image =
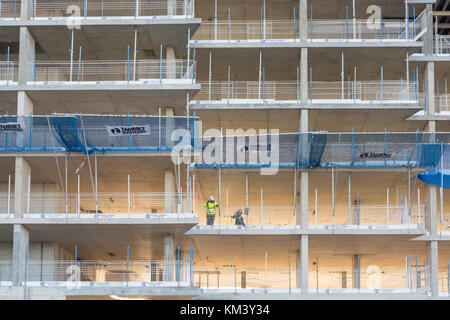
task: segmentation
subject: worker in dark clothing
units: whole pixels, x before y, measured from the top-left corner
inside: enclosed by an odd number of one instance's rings
[[[235,219],[235,225],[244,226],[245,228],[245,224],[244,219],[242,215],[242,210],[240,209],[238,209],[232,217],[232,219]]]

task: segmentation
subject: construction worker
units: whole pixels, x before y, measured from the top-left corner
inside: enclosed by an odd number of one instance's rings
[[[215,201],[213,196],[211,195],[208,201],[207,200],[203,206],[204,206],[206,211],[207,225],[211,225],[211,227],[214,223],[215,216],[216,212],[216,208],[218,207],[218,203]]]
[[[245,227],[244,219],[242,215],[242,210],[240,209],[238,209],[232,217],[232,219],[235,219],[235,225],[243,226]]]

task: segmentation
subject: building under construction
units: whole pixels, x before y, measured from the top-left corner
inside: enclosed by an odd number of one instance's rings
[[[449,1],[437,0],[62,0],[0,0],[0,299],[448,299],[450,295],[450,98],[447,81],[450,64]]]

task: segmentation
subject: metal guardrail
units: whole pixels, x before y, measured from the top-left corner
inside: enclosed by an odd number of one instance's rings
[[[354,102],[391,101],[417,101],[417,96],[414,82],[407,84],[406,81],[364,81],[324,82],[314,81],[308,83],[309,87],[309,103],[330,101],[338,103],[342,100]],[[228,81],[216,82],[201,82],[202,88],[196,95],[194,99],[201,102],[206,101],[219,101],[229,103],[245,102],[244,100],[248,100],[248,102],[262,102],[267,103],[281,101],[300,101],[300,86],[299,82],[291,81]]]
[[[33,19],[46,18],[82,18],[141,17],[174,17],[178,16],[189,17],[194,17],[195,8],[194,0],[121,0],[117,1],[109,0],[32,0],[33,4],[31,10],[31,15]]]
[[[2,0],[0,3],[0,19],[12,19],[17,20],[15,19],[20,19],[21,7],[21,0]]]
[[[426,217],[426,206],[421,204],[420,208],[416,205],[409,209],[406,199],[404,199],[402,205],[354,205],[348,206],[336,205],[333,209],[333,206],[324,206],[319,204],[317,208],[311,209],[312,213],[309,217],[309,221],[310,225],[319,227],[328,226],[329,228],[348,225],[365,226],[370,226],[380,228],[392,226],[399,227],[404,226],[410,228],[416,228],[425,225]]]
[[[28,194],[23,195],[23,200],[26,206],[26,210],[25,219],[30,215],[34,215],[52,217],[52,213],[63,217],[67,214],[71,216],[76,215],[114,215],[117,217],[124,217],[136,215],[148,215],[149,217],[160,217],[168,215],[185,214],[193,214],[193,210],[190,208],[191,198],[191,194],[183,193],[131,192],[127,193],[123,192],[106,193],[102,192],[97,194],[91,192],[71,193],[46,193],[31,192],[29,196]],[[165,205],[171,210],[166,212]]]
[[[417,19],[408,22],[408,27],[405,27],[405,20],[401,20],[385,19],[381,21],[357,20],[355,22],[346,20],[320,20],[318,19],[308,20],[307,31],[307,36],[309,40],[377,40],[381,41],[388,40],[414,40],[424,30],[421,22],[422,16]],[[300,37],[299,20],[294,20],[289,21],[283,20],[267,20],[261,19],[261,21],[223,21],[203,23],[201,25],[193,37],[193,40],[217,40],[222,41],[247,40],[251,41],[282,40],[290,40],[297,41]]]
[[[28,82],[67,82],[74,83],[123,81],[121,82],[140,81],[159,81],[165,83],[176,80],[183,80],[195,82],[195,75],[192,74],[192,68],[187,61],[178,59],[167,59],[165,60],[137,60],[135,64],[133,60],[117,61],[74,61],[73,63],[65,61],[39,61],[28,64],[27,75]]]
[[[198,118],[174,117],[161,116],[109,115],[56,114],[50,115],[40,115],[26,116],[0,115],[0,124],[19,123],[21,127],[20,131],[13,131],[4,130],[0,131],[0,152],[56,152],[68,151],[72,152],[111,151],[171,151],[178,141],[172,141],[172,133],[178,129],[188,129],[192,136],[195,136]],[[142,135],[115,135],[110,132],[110,128],[122,128],[127,126],[143,128],[148,127]]]
[[[16,62],[11,61],[9,62],[0,62],[0,83],[3,84],[7,85],[11,83],[14,83],[18,81],[18,63]]]
[[[437,54],[450,54],[450,36],[446,35],[435,35],[434,42],[434,53]]]
[[[434,102],[435,112],[437,113],[446,112],[450,111],[450,95],[448,94],[438,94],[434,96]],[[424,110],[427,110],[428,102],[427,95],[423,93],[419,93],[419,103],[424,106]]]
[[[318,132],[302,133],[259,134],[254,133],[209,137],[202,137],[203,145],[194,147],[206,149],[207,145],[214,144],[221,151],[214,154],[204,152],[202,161],[195,164],[197,168],[214,166],[229,167],[293,167],[297,165],[304,167],[408,167],[435,166],[439,160],[442,146],[447,147],[450,137],[450,133],[434,133],[404,132],[386,133],[377,132],[339,133]]]

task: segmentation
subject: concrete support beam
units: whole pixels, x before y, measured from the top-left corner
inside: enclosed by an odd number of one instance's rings
[[[302,104],[307,104],[308,102],[308,86],[309,88],[308,81],[308,73],[309,75],[308,66],[308,48],[301,48],[300,51],[300,100]]]
[[[168,45],[166,48],[166,65],[167,69],[166,74],[166,79],[175,79],[177,70],[176,67],[176,61],[175,48],[172,46]],[[169,0],[170,3],[171,0]]]
[[[432,55],[434,50],[433,45],[433,32],[434,28],[433,21],[433,5],[431,4],[427,4],[426,7],[426,23],[427,31],[424,35],[424,51],[425,55]]]
[[[32,4],[32,0],[20,0],[21,12],[20,19],[25,20],[30,20],[32,16],[33,5]]]
[[[28,68],[28,64],[33,62],[34,56],[35,45],[35,41],[28,28],[26,27],[20,27],[19,52],[19,62],[18,79],[19,85],[26,85],[28,78],[32,76],[27,74]]]
[[[300,189],[301,195],[301,226],[304,231],[308,228],[309,216],[308,217],[309,211],[309,173],[305,171],[301,172],[300,186],[301,190]]]
[[[165,114],[167,118],[166,117],[166,122],[165,124],[166,128],[165,133],[166,143],[165,145],[169,147],[172,147],[173,143],[171,140],[171,135],[173,131],[175,128],[175,122],[173,118],[169,118],[175,116],[174,109],[171,107],[166,107],[165,110]]]
[[[308,243],[309,240],[308,235],[302,235],[301,238],[301,248],[300,252],[301,256],[301,285],[302,293],[307,293],[308,291],[309,272],[308,267],[309,244]]]
[[[434,62],[427,62],[425,68],[424,80],[426,81],[426,91],[427,97],[426,114],[429,115],[433,115],[435,112],[435,73]]]
[[[299,32],[300,38],[303,42],[307,40],[308,30],[308,1],[306,0],[299,0]]]
[[[24,157],[16,157],[15,162],[14,197],[14,214],[15,218],[22,218],[27,210],[27,206],[28,182],[29,177],[31,174],[31,169]]]
[[[27,116],[33,113],[34,106],[33,102],[25,91],[18,91],[18,96],[17,111],[17,115],[25,115]]]
[[[174,242],[173,235],[169,234],[164,237],[164,281],[174,281],[174,274],[175,270],[174,265]]]
[[[167,170],[164,172],[165,178],[165,192],[164,209],[165,213],[175,213],[176,196],[175,193],[176,193],[175,178],[174,174],[172,170]]]
[[[360,278],[358,275],[358,271],[360,263],[359,258],[358,260],[358,255],[353,255],[352,260],[352,288],[357,289],[360,287]]]
[[[438,297],[439,293],[439,285],[438,262],[438,241],[434,240],[426,243],[426,265],[427,263],[426,277],[428,286],[431,293],[432,297]]]
[[[13,250],[12,273],[12,280],[13,286],[21,286],[23,281],[25,280],[25,276],[26,260],[28,259],[29,243],[29,230],[22,225],[14,225],[13,238]]]

